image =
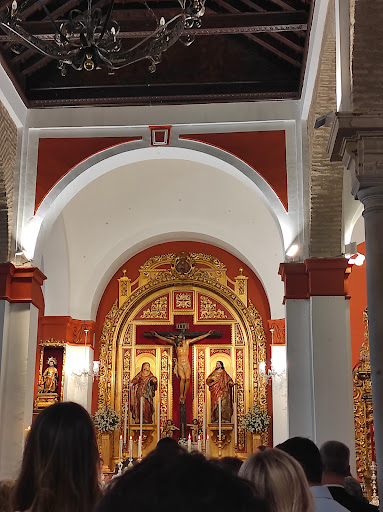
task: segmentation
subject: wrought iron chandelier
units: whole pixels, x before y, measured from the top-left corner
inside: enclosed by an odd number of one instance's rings
[[[29,47],[41,54],[56,60],[63,76],[66,74],[66,67],[70,66],[76,70],[91,70],[105,68],[111,73],[116,70],[147,58],[150,62],[149,71],[153,73],[160,62],[164,52],[179,40],[188,47],[194,40],[194,36],[188,33],[188,29],[201,27],[201,19],[205,11],[205,0],[177,0],[182,11],[166,22],[162,16],[159,20],[152,10],[145,4],[156,20],[156,29],[129,49],[123,49],[122,40],[119,36],[120,28],[119,24],[111,17],[115,0],[111,0],[105,15],[103,15],[101,9],[92,5],[92,0],[88,0],[87,8],[85,12],[75,9],[71,10],[67,21],[59,22],[54,20],[43,1],[39,1],[54,30],[54,34],[49,36],[31,34],[23,26],[22,14],[24,3],[19,10],[17,0],[13,0],[11,7],[5,12],[0,14],[0,26],[10,37],[14,41],[25,47]],[[15,45],[12,49],[20,54],[20,49]]]

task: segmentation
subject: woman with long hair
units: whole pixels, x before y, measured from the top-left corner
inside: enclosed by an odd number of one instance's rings
[[[99,456],[93,423],[87,411],[78,404],[70,402],[61,402],[48,407],[39,414],[33,423],[26,441],[20,474],[13,489],[12,498],[12,508],[17,511],[40,512],[91,512],[97,500],[99,493],[98,473],[99,469]]]
[[[305,475],[299,463],[286,453],[278,449],[267,449],[253,454],[244,462],[239,472],[239,476],[252,483],[255,489],[256,496],[262,498],[267,504],[269,508],[269,512],[314,512],[315,509],[313,497]]]

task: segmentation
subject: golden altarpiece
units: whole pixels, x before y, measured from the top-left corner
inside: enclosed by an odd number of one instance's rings
[[[366,309],[363,313],[363,320],[365,328],[364,337],[364,342],[360,349],[360,359],[353,371],[354,391],[355,444],[356,444],[356,458],[358,475],[364,484],[366,496],[372,504],[378,504],[376,492],[376,470],[374,440],[374,431],[372,397],[371,374],[368,326],[368,314]]]
[[[155,447],[158,435],[157,417],[162,431],[168,419],[172,419],[176,427],[179,420],[179,381],[174,375],[173,368],[175,357],[173,345],[160,342],[149,334],[164,326],[171,331],[181,324],[191,330],[206,331],[213,329],[222,335],[216,339],[205,339],[189,347],[189,359],[192,371],[190,388],[186,400],[186,418],[188,425],[195,417],[202,424],[205,408],[206,412],[207,434],[211,437],[210,456],[218,456],[218,448],[223,455],[236,455],[244,458],[252,451],[251,436],[240,427],[244,413],[255,403],[267,408],[267,382],[259,371],[259,365],[266,362],[266,338],[260,314],[248,298],[247,290],[248,278],[242,274],[242,268],[234,281],[228,278],[224,263],[211,255],[199,253],[171,253],[152,257],[140,267],[138,279],[131,281],[124,270],[119,280],[119,295],[105,319],[100,341],[100,364],[98,408],[109,405],[124,416],[125,405],[130,403],[129,393],[131,380],[140,370],[143,362],[149,362],[151,370],[158,380],[158,388],[155,394],[155,413],[153,417],[153,425],[144,425],[143,456]],[[236,383],[236,423],[222,425],[225,433],[223,446],[217,447],[217,425],[211,424],[210,397],[205,380],[215,367],[217,361],[223,361],[226,370]],[[110,463],[117,462],[118,440],[124,427],[122,420],[120,429],[110,436]],[[128,413],[128,434],[134,438],[134,457],[137,452],[138,428]],[[267,432],[261,441],[267,444]],[[124,456],[129,450],[125,443]]]

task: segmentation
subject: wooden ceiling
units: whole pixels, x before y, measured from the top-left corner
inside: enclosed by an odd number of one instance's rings
[[[300,95],[305,67],[314,0],[206,0],[206,12],[202,19],[202,27],[194,30],[195,40],[188,48],[178,42],[165,53],[155,73],[148,72],[149,61],[142,61],[126,67],[109,76],[106,70],[80,71],[68,68],[66,76],[62,76],[56,62],[27,47],[18,55],[13,52],[10,37],[0,30],[0,56],[1,62],[28,107],[37,108],[61,106],[179,104],[248,101],[271,99],[298,99]],[[130,44],[155,27],[153,15],[143,3],[136,0],[115,0],[112,18],[119,22],[121,30],[120,35]],[[44,13],[38,0],[27,0],[25,7],[21,10],[24,28],[35,34],[54,34],[53,26]],[[51,15],[58,22],[64,20],[72,9],[86,10],[87,0],[43,0]],[[164,16],[166,20],[179,11],[177,0],[149,0],[147,4],[157,17]],[[94,0],[93,5],[107,9],[108,0]],[[12,0],[0,0],[0,10],[6,10],[10,5]]]

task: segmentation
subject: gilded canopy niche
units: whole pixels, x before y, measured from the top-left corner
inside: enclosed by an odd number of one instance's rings
[[[202,422],[204,406],[209,411],[209,392],[206,385],[206,379],[218,361],[224,362],[225,369],[237,383],[236,401],[239,415],[236,424],[237,451],[245,455],[250,449],[250,443],[240,425],[244,413],[254,402],[267,407],[267,388],[265,380],[259,372],[259,365],[266,362],[266,338],[261,315],[248,297],[248,278],[241,269],[233,280],[228,277],[226,266],[217,258],[209,254],[192,252],[169,253],[153,256],[140,266],[137,278],[133,281],[123,269],[118,280],[118,296],[105,318],[100,340],[100,369],[98,407],[110,404],[117,411],[123,411],[129,400],[129,381],[139,372],[143,362],[149,362],[151,370],[159,381],[154,403],[159,409],[161,427],[171,418],[177,426],[179,419],[179,382],[174,373],[176,355],[173,345],[160,342],[150,334],[154,331],[175,331],[181,326],[194,335],[212,331],[216,334],[188,347],[192,373],[190,389],[186,399],[186,418],[188,424],[195,418]],[[263,442],[267,442],[266,434]]]

